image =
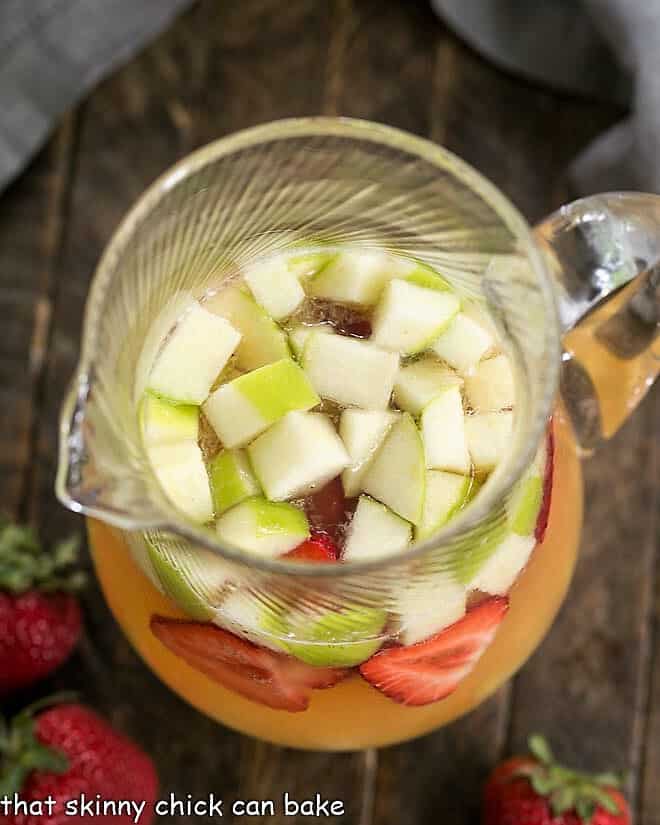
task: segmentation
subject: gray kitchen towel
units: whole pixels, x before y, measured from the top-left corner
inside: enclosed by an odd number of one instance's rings
[[[570,171],[577,190],[583,193],[616,189],[635,189],[660,192],[660,0],[431,0],[438,13],[469,43],[500,66],[560,89],[631,104],[631,115],[594,141],[575,161]]]
[[[57,118],[106,74],[136,53],[143,44],[165,28],[178,12],[190,4],[191,0],[0,0],[0,190],[14,177],[46,139]]]

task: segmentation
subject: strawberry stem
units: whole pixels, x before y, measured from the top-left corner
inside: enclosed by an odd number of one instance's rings
[[[18,595],[33,589],[48,592],[64,591],[70,592],[79,590],[85,584],[85,576],[81,571],[73,569],[78,557],[79,540],[76,535],[57,543],[48,553],[44,550],[34,529],[28,526],[14,524],[5,516],[0,516],[0,589]]]

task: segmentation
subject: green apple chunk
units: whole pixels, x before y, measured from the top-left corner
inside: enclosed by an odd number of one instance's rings
[[[213,505],[208,476],[201,451],[197,443],[189,440],[172,444],[163,444],[149,448],[148,454],[154,471],[165,493],[175,506],[194,522],[204,523],[213,517]]]
[[[543,479],[540,475],[528,474],[515,487],[507,503],[507,509],[510,525],[513,532],[522,536],[531,535],[534,531],[543,497]]]
[[[337,257],[337,253],[333,252],[310,252],[299,254],[293,254],[288,257],[287,264],[289,269],[299,281],[304,281],[316,275],[328,264]]]
[[[469,473],[471,464],[466,437],[462,400],[460,387],[454,386],[446,389],[423,409],[421,423],[427,468],[443,470],[463,474]]]
[[[305,296],[304,290],[295,274],[291,272],[284,257],[280,256],[253,264],[243,269],[243,277],[258,304],[262,306],[274,320],[278,320],[291,316],[304,300]]]
[[[472,481],[471,477],[437,470],[428,470],[426,474],[426,492],[421,524],[417,527],[415,538],[420,541],[432,535],[448,522],[469,500]]]
[[[182,441],[197,441],[199,428],[199,409],[196,405],[174,404],[148,393],[143,396],[139,406],[139,414],[140,428],[145,446],[150,447],[162,444],[174,443]]]
[[[226,595],[212,617],[215,624],[247,639],[258,646],[265,647],[281,652],[284,646],[283,642],[279,640],[276,631],[278,626],[277,617],[256,597],[255,593],[247,589],[239,588]]]
[[[265,557],[273,558],[285,554],[309,537],[309,526],[304,512],[298,508],[287,503],[276,503],[260,497],[254,497],[243,501],[221,515],[216,524],[218,537],[223,541],[239,549]]]
[[[231,581],[236,581],[238,575],[236,570],[230,563],[211,551],[201,547],[193,547],[173,536],[153,533],[145,535],[149,558],[165,594],[193,619],[204,621],[212,619],[217,606]]]
[[[219,515],[245,499],[260,494],[261,490],[257,481],[251,469],[246,453],[242,450],[223,450],[209,462],[209,474],[214,503],[215,513]]]
[[[244,288],[234,284],[220,289],[216,294],[206,299],[203,305],[209,311],[225,318],[241,333],[241,339],[235,353],[236,366],[241,370],[250,371],[290,356],[286,334]]]
[[[204,411],[211,425],[225,446],[231,448],[245,445],[288,412],[294,410],[307,410],[317,405],[320,401],[305,373],[292,359],[284,359],[252,371],[220,386],[208,399],[204,407]]]
[[[286,648],[291,655],[308,664],[319,667],[353,667],[370,658],[381,646],[383,642],[382,634],[388,615],[381,609],[361,607],[359,608],[347,608],[337,612],[330,612],[318,618],[302,615],[283,617],[283,627],[289,639],[286,643]]]
[[[330,335],[316,332],[309,337],[306,343],[302,360],[305,371],[318,394],[339,404],[374,410],[384,409],[388,406],[399,364],[398,355],[384,350],[369,342],[339,335]]]
[[[467,441],[468,450],[477,471],[489,472],[494,469],[510,447],[513,429],[513,414],[510,410],[501,412],[479,413],[465,416],[465,433]]]
[[[498,514],[482,525],[456,547],[453,553],[452,570],[454,577],[460,584],[473,586],[472,583],[479,572],[509,533],[509,529],[505,519]]]
[[[400,368],[395,381],[394,390],[394,401],[400,409],[407,411],[415,416],[419,415],[429,402],[439,395],[447,388],[453,386],[461,386],[463,382],[462,378],[433,358],[423,358],[408,365]]]
[[[445,330],[434,343],[432,349],[441,359],[461,373],[466,373],[473,369],[487,352],[494,346],[495,342],[492,336],[485,328],[463,312],[459,312]]]
[[[371,410],[347,409],[341,413],[339,425],[339,433],[350,458],[350,464],[342,474],[342,482],[345,495],[350,498],[361,492],[364,477],[371,461],[397,417],[396,413],[384,410]]]
[[[321,413],[291,412],[255,440],[248,448],[249,457],[255,474],[268,498],[274,501],[280,501],[297,497],[320,487],[339,474],[349,463],[349,457],[329,418]]]
[[[346,251],[339,254],[308,282],[307,291],[312,297],[361,306],[372,306],[377,302],[387,281],[396,275],[396,266],[392,257],[381,251]]]
[[[299,361],[302,360],[304,349],[309,338],[313,333],[334,334],[334,328],[328,323],[322,323],[311,325],[299,324],[294,326],[289,332],[289,340],[292,351]]]
[[[467,599],[467,588],[453,579],[449,574],[443,573],[422,574],[418,579],[407,581],[402,584],[396,597],[395,609],[398,616],[399,640],[404,646],[416,644],[438,633],[463,617],[466,611]]]
[[[513,407],[515,398],[515,390],[513,374],[508,356],[502,354],[478,364],[471,375],[466,376],[465,383],[467,397],[472,407],[479,412],[496,411]]]
[[[342,558],[346,561],[360,561],[392,555],[403,552],[410,544],[412,537],[412,529],[410,523],[393,513],[384,505],[362,494],[348,530]]]
[[[241,335],[229,322],[194,303],[179,320],[166,339],[157,357],[148,380],[148,388],[156,394],[175,401],[200,405],[206,398],[214,382],[238,345]]]
[[[428,348],[448,325],[460,309],[460,301],[453,292],[427,289],[400,279],[394,279],[388,283],[376,308],[372,324],[372,341],[387,350],[407,354],[414,354]]]
[[[447,291],[451,290],[451,285],[434,270],[431,268],[421,264],[416,264],[414,268],[405,275],[402,279],[409,283],[428,289],[440,291]]]
[[[366,473],[363,484],[365,492],[383,503],[401,517],[415,524],[421,523],[425,493],[425,465],[424,448],[420,434],[411,416],[404,412],[392,426]]]
[[[505,536],[497,545],[469,583],[472,588],[494,595],[504,595],[509,591],[528,562],[536,543],[533,535],[523,536],[512,533]]]

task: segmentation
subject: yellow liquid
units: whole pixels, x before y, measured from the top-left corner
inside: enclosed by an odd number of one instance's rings
[[[121,533],[99,522],[89,521],[89,533],[98,577],[111,610],[139,654],[167,685],[200,711],[234,729],[277,744],[317,750],[347,750],[386,745],[418,736],[449,722],[475,708],[513,674],[537,647],[556,615],[568,587],[576,559],[582,516],[582,488],[580,468],[569,426],[559,411],[555,416],[555,464],[552,500],[547,533],[510,595],[510,608],[496,637],[475,668],[452,695],[442,701],[422,707],[406,707],[389,700],[356,675],[328,690],[313,691],[309,709],[300,713],[273,710],[247,700],[217,684],[170,652],[152,634],[148,625],[153,614],[185,618],[184,614],[169,600],[158,592],[132,559]]]

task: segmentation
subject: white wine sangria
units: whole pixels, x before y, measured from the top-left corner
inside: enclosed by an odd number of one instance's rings
[[[187,702],[228,727],[274,743],[307,749],[346,750],[385,745],[424,734],[475,708],[516,672],[546,634],[566,594],[577,556],[582,514],[581,450],[598,448],[633,411],[658,373],[656,262],[660,259],[660,197],[615,192],[568,204],[533,230],[506,197],[476,171],[440,146],[379,124],[330,117],[271,122],[221,139],[181,160],[146,191],[120,224],[100,262],[88,298],[80,360],[62,411],[57,494],[66,507],[86,516],[97,575],[112,613],[148,666]]]
[[[200,297],[177,296],[174,324],[169,310],[147,337],[153,362],[146,366],[136,413],[151,467],[173,507],[246,556],[314,565],[350,565],[396,557],[434,536],[473,501],[510,446],[516,405],[514,370],[491,319],[478,303],[461,298],[442,274],[417,261],[375,249],[347,248],[298,250],[257,261]],[[236,566],[204,550],[181,549],[170,535],[153,532],[131,538],[123,560],[104,527],[91,527],[96,562],[106,595],[128,633],[165,680],[192,702],[222,721],[279,742],[346,747],[396,740],[462,712],[503,680],[539,640],[563,594],[573,562],[580,514],[577,475],[566,431],[560,434],[566,502],[559,548],[545,547],[554,486],[555,442],[552,423],[534,459],[508,499],[505,519],[497,519],[459,552],[450,571],[420,562],[416,576],[395,582],[379,600],[305,605],[304,579],[295,595],[280,598],[257,586]],[[514,599],[529,615],[516,618],[528,644],[497,643]],[[447,704],[492,645],[491,663],[473,686]],[[544,580],[544,611],[533,602],[540,580]],[[524,580],[536,554],[536,579]],[[128,582],[141,593],[126,598]]]

